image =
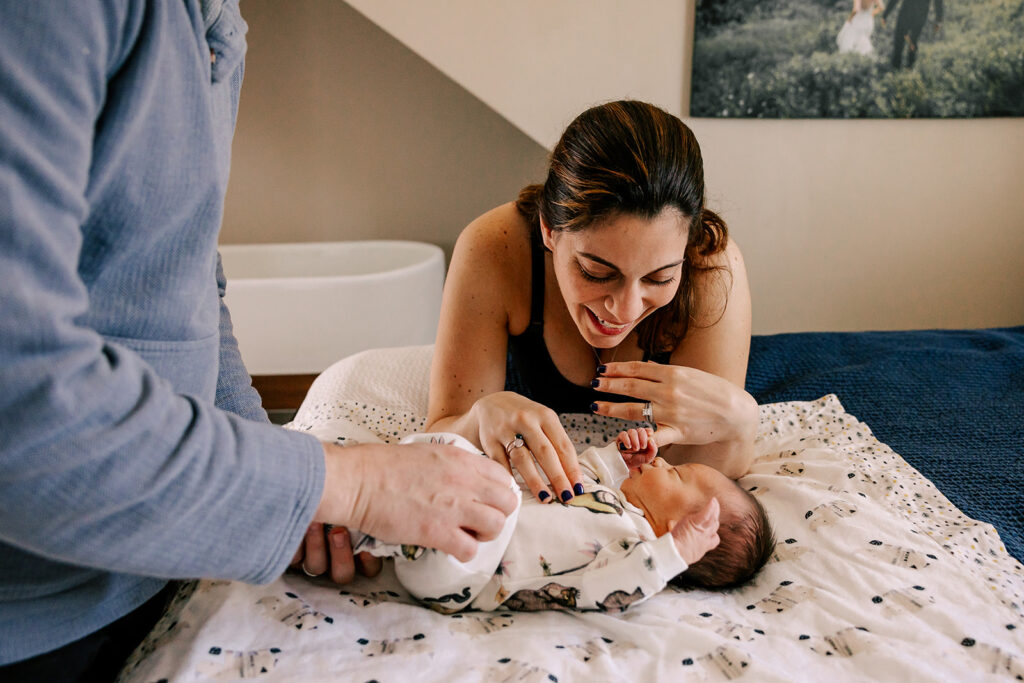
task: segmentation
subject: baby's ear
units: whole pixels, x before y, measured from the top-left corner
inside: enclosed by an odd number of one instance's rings
[[[700,534],[714,533],[720,527],[720,505],[716,497],[712,497],[704,507],[696,512],[676,520],[669,520],[666,525],[669,534],[681,524],[688,528],[679,527],[678,532],[684,534],[691,530]]]
[[[687,564],[692,565],[720,543],[720,538],[717,533],[719,526],[720,507],[717,498],[711,498],[704,508],[696,513],[686,516],[680,520],[669,521],[666,525],[680,555]]]
[[[694,524],[697,528],[704,530],[712,528],[717,529],[719,525],[720,511],[720,504],[717,497],[712,497],[704,509],[695,515]]]

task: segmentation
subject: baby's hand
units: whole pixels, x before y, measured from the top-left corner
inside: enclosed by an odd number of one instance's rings
[[[618,447],[627,467],[631,469],[636,468],[643,464],[650,463],[658,453],[658,449],[653,430],[649,428],[634,429],[621,431],[617,438]]]
[[[720,510],[720,506],[716,498],[712,498],[702,510],[678,522],[670,521],[668,526],[679,554],[688,565],[693,565],[708,552],[716,547],[720,541],[718,534]]]

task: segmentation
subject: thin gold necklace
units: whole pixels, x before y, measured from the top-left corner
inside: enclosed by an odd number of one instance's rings
[[[614,347],[611,359],[605,363],[601,361],[599,353],[596,347],[591,346],[588,344],[593,352],[596,360],[596,365],[595,369],[607,364],[614,362],[616,356],[618,351],[621,346],[621,342],[619,346]]]

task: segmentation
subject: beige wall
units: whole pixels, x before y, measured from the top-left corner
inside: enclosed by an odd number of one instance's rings
[[[722,210],[745,254],[753,295],[756,332],[951,327],[986,327],[1024,323],[1024,119],[985,120],[763,121],[696,119],[690,122],[702,145],[711,205]]]
[[[483,211],[514,198],[523,185],[543,177],[547,151],[340,0],[281,2],[274,0],[245,0],[241,8],[249,26],[249,43],[222,238],[223,243],[308,241],[387,238],[420,240],[440,245],[449,253],[461,228]]]
[[[705,153],[710,204],[724,213],[745,253],[753,290],[755,332],[993,326],[1024,323],[1024,119],[903,121],[774,121],[689,119]],[[250,46],[223,237],[224,243],[382,238],[429,240],[449,250],[462,226],[485,209],[512,198],[521,185],[542,177],[545,152],[536,142],[350,7],[337,0],[310,0],[298,3],[246,0],[242,8],[250,24]]]
[[[418,0],[346,0],[351,5],[484,102],[547,149],[553,148],[566,125],[587,106],[610,99],[633,98],[650,102],[677,115],[683,113],[684,61],[688,34],[684,29],[693,11],[692,0]]]

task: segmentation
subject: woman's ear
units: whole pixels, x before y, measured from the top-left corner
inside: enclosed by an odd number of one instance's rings
[[[538,218],[543,244],[546,249],[553,252],[553,231],[549,228],[544,219],[539,213]]]

